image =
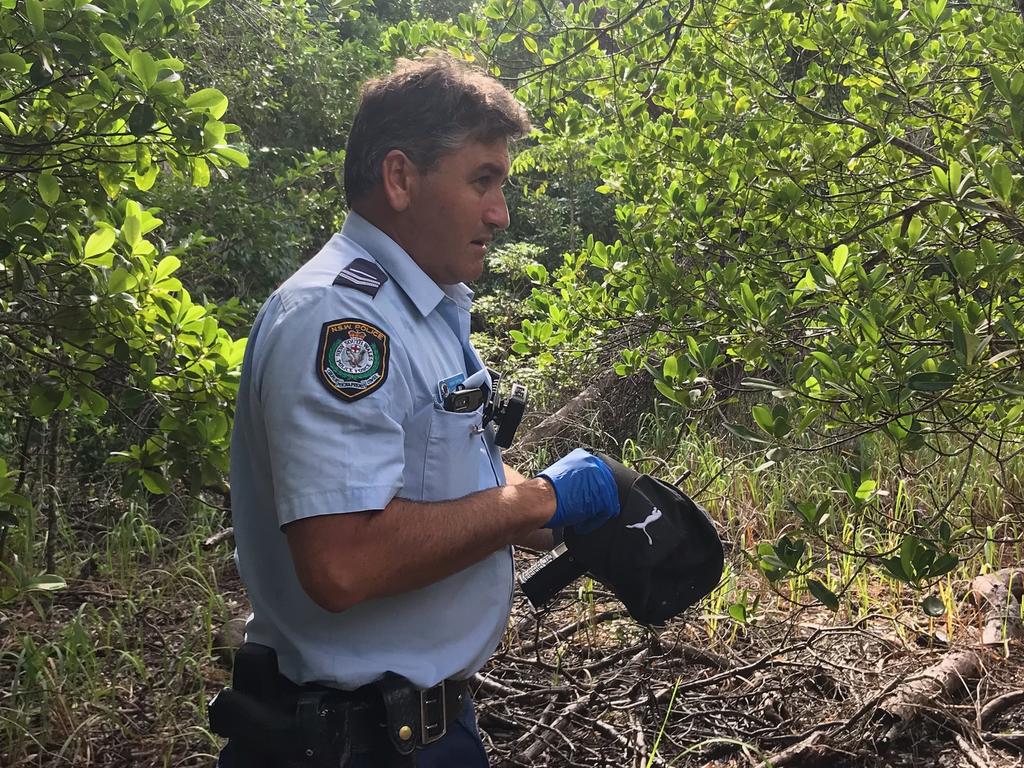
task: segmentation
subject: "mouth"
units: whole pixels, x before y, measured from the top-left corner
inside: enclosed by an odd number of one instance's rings
[[[472,241],[471,240],[471,244],[485,251],[487,250],[491,241],[490,239],[477,239]]]

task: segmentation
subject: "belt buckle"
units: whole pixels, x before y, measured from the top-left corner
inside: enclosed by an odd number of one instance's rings
[[[447,717],[445,695],[445,685],[443,681],[431,688],[420,690],[421,740],[423,745],[427,745],[436,741],[445,736],[447,729]]]

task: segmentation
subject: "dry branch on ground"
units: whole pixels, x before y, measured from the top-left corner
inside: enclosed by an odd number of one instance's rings
[[[943,653],[917,646],[912,617],[901,621],[879,615],[863,617],[849,625],[812,624],[807,614],[747,628],[732,627],[732,636],[722,643],[722,626],[709,638],[707,622],[681,620],[659,631],[638,627],[599,594],[590,608],[566,599],[561,609],[536,617],[518,610],[507,643],[477,679],[478,716],[496,767],[509,768],[552,766],[713,766],[717,767],[908,766],[1018,768],[1024,764],[1024,743],[1017,722],[1024,719],[1024,669],[982,649],[952,649]]]

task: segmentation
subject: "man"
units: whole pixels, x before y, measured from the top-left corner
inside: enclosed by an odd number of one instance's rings
[[[340,233],[272,295],[256,318],[245,357],[233,436],[231,473],[237,562],[254,608],[246,629],[247,647],[274,649],[286,698],[307,691],[341,691],[356,713],[344,726],[357,766],[386,765],[410,751],[418,766],[487,766],[465,683],[496,648],[506,626],[513,584],[512,543],[551,547],[552,529],[574,525],[594,526],[620,511],[614,480],[606,464],[579,449],[530,481],[503,465],[492,425],[483,423],[482,405],[462,411],[446,395],[491,387],[489,375],[469,341],[471,292],[463,284],[480,276],[492,237],[510,223],[502,188],[510,170],[508,142],[530,130],[525,111],[499,83],[445,56],[399,62],[391,75],[367,83],[351,130],[345,164],[345,192],[351,211]],[[270,754],[243,727],[221,755],[221,766],[309,764]],[[289,755],[318,752],[294,745],[280,750]]]

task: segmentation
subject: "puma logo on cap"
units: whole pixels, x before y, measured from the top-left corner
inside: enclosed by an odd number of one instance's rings
[[[661,509],[654,507],[645,520],[639,523],[627,525],[626,527],[642,530],[647,537],[650,545],[653,546],[653,540],[650,534],[647,530],[648,526],[662,517]]]

